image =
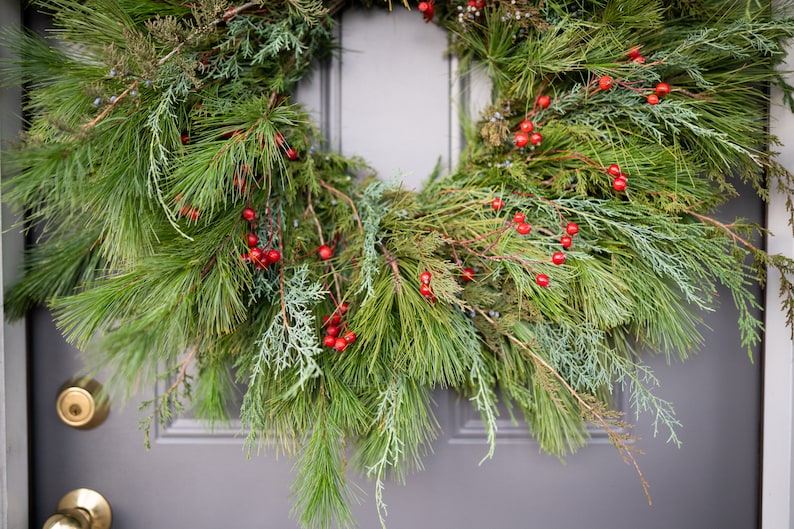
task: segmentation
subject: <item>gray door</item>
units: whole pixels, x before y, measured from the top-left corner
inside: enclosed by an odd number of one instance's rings
[[[478,464],[487,451],[484,429],[466,401],[450,393],[438,393],[436,412],[444,432],[425,461],[425,470],[409,476],[405,485],[390,484],[385,491],[390,529],[577,529],[586,527],[620,529],[745,529],[757,526],[759,486],[760,362],[751,363],[740,346],[735,313],[728,303],[719,311],[707,316],[706,344],[699,355],[683,365],[667,366],[662,358],[651,362],[661,382],[658,394],[673,401],[683,425],[679,433],[684,445],[679,449],[653,434],[650,417],[629,417],[643,453],[637,459],[650,485],[653,505],[648,505],[636,474],[596,430],[591,443],[563,462],[541,453],[524,428],[502,416],[495,458]],[[152,450],[145,450],[135,402],[123,407],[115,402],[105,423],[92,430],[71,429],[59,420],[54,407],[60,385],[83,368],[76,352],[65,343],[53,326],[49,313],[42,309],[30,315],[31,410],[33,527],[40,527],[65,492],[83,486],[102,492],[113,507],[115,529],[280,528],[297,527],[290,515],[291,461],[269,453],[247,458],[236,425],[210,433],[186,415],[152,432]],[[365,156],[387,177],[398,171],[409,173],[406,185],[417,186],[440,158],[448,166],[460,144],[455,108],[469,105],[472,91],[458,89],[464,82],[454,78],[454,67],[443,56],[447,38],[442,30],[422,23],[418,13],[348,10],[341,15],[342,63],[330,65],[301,90],[301,98],[318,111],[318,117],[336,149]],[[361,528],[378,528],[373,484],[353,475],[366,495],[355,511]],[[763,211],[760,203],[744,202],[728,213],[760,220]],[[149,398],[156,388],[143,388],[137,399]]]

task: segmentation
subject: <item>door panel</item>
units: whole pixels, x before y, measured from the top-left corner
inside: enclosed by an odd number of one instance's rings
[[[662,384],[657,394],[674,402],[683,426],[679,433],[684,445],[679,450],[653,434],[650,416],[636,421],[637,448],[647,453],[637,458],[650,484],[654,503],[649,507],[634,471],[622,462],[617,452],[595,432],[594,440],[564,463],[542,453],[522,425],[512,424],[504,414],[494,458],[478,464],[487,451],[484,433],[468,402],[447,391],[436,394],[436,412],[444,434],[434,443],[434,453],[425,459],[425,471],[408,476],[406,486],[387,484],[386,497],[389,529],[577,529],[581,528],[654,529],[748,528],[757,526],[759,439],[759,366],[749,361],[740,346],[735,311],[728,305],[707,317],[706,345],[700,354],[683,365],[667,366],[662,358],[650,360]],[[54,405],[59,386],[82,368],[77,353],[63,341],[43,308],[30,315],[33,432],[34,526],[39,528],[64,493],[80,486],[103,492],[113,507],[115,529],[248,527],[282,529],[298,526],[290,517],[291,460],[270,453],[247,458],[237,425],[209,433],[187,416],[153,432],[152,449],[145,451],[135,404],[114,404],[105,423],[92,431],[73,430],[58,421]],[[302,88],[299,97],[315,110],[332,147],[364,156],[387,178],[398,170],[412,174],[405,185],[417,188],[439,159],[446,168],[460,144],[455,108],[467,104],[467,92],[452,76],[453,66],[443,55],[447,37],[439,28],[423,24],[417,12],[348,9],[341,15],[340,36],[344,52],[342,61],[330,63]],[[350,477],[369,495],[354,509],[361,528],[378,528],[373,485],[356,475]],[[761,220],[762,204],[744,201],[725,214]],[[149,398],[153,388],[136,397],[136,401]]]

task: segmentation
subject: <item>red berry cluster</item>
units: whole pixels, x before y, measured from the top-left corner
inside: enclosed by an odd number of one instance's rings
[[[518,212],[514,214],[513,220],[515,224],[515,228],[518,233],[522,235],[526,235],[530,233],[532,228],[530,224],[526,222],[525,214],[521,212]]]
[[[253,208],[247,207],[242,210],[242,217],[249,222],[249,226],[251,230],[246,236],[246,241],[249,251],[242,256],[245,261],[252,262],[258,269],[264,269],[271,265],[281,261],[281,253],[275,249],[264,249],[259,247],[260,238],[253,231],[256,226],[257,213]]]
[[[354,343],[357,337],[355,333],[346,329],[346,324],[343,317],[348,311],[348,305],[345,303],[341,303],[333,314],[322,317],[326,335],[323,340],[323,345],[327,347],[332,348],[339,352],[344,351],[348,345]]]
[[[666,83],[658,83],[653,93],[649,94],[646,98],[649,104],[654,105],[659,103],[660,99],[664,97],[670,93],[670,86]]]
[[[622,172],[618,164],[612,164],[607,167],[607,172],[613,179],[612,185],[614,190],[620,192],[624,191],[627,186],[627,176],[625,172]]]
[[[422,271],[419,276],[420,284],[419,291],[421,295],[425,297],[429,302],[434,303],[437,301],[437,297],[436,297],[430,284],[431,283],[432,275],[429,271]],[[473,269],[472,272],[473,275]]]
[[[514,144],[519,148],[522,148],[529,144],[534,146],[538,146],[543,142],[543,137],[541,133],[535,130],[535,124],[529,118],[522,120],[519,124],[519,129],[515,134],[513,140]],[[540,95],[536,100],[536,107],[543,109],[549,108],[552,99],[546,95]]]

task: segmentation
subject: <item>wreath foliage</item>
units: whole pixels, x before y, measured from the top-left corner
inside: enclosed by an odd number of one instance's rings
[[[434,175],[419,192],[375,179],[364,161],[329,151],[306,111],[289,97],[296,84],[334,51],[332,16],[342,3],[313,0],[277,0],[234,4],[221,0],[37,0],[34,5],[52,16],[54,46],[31,34],[6,34],[5,42],[17,55],[2,71],[27,87],[28,128],[13,156],[4,198],[27,214],[27,226],[40,240],[27,254],[24,278],[7,294],[7,313],[18,318],[37,303],[50,306],[66,339],[87,351],[89,369],[108,368],[113,386],[131,389],[165,374],[172,380],[168,392],[146,406],[167,420],[175,403],[186,400],[209,422],[225,421],[237,382],[245,383],[240,413],[251,447],[272,440],[299,459],[294,487],[297,516],[305,527],[353,524],[344,474],[348,444],[355,448],[352,463],[375,480],[376,501],[383,514],[383,479],[419,466],[437,432],[430,392],[450,387],[470,400],[484,422],[493,455],[499,400],[519,410],[543,450],[562,456],[586,443],[589,422],[603,427],[627,461],[637,466],[621,416],[612,410],[611,388],[622,384],[637,412],[648,412],[676,443],[673,406],[651,393],[657,380],[641,358],[648,353],[686,358],[701,341],[699,313],[715,308],[717,286],[727,287],[738,310],[742,344],[752,352],[763,332],[751,286],[764,282],[767,266],[782,270],[784,309],[792,316],[791,260],[766,253],[755,241],[762,228],[740,220],[718,220],[714,211],[745,187],[765,198],[771,185],[789,194],[793,179],[771,157],[766,123],[770,83],[791,91],[774,70],[794,29],[784,5],[773,10],[766,2],[682,1],[441,0],[408,5],[449,30],[450,51],[460,59],[462,75],[477,64],[493,84],[493,100],[482,116],[471,117],[465,149],[452,174]]]

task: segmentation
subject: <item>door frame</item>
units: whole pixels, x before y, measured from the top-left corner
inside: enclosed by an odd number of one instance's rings
[[[14,228],[15,218],[3,207],[0,222],[0,258],[2,262],[0,282],[0,317],[3,323],[0,329],[0,529],[28,528],[31,502],[29,488],[29,399],[26,333],[25,321],[8,324],[3,317],[3,296],[5,289],[17,278],[24,245],[24,237]],[[762,356],[763,376],[762,402],[763,410],[761,488],[761,529],[794,528],[794,514],[791,507],[794,493],[794,345],[777,297],[780,280],[776,272],[770,271],[765,300],[765,321],[766,331]],[[794,237],[789,226],[784,196],[773,192],[767,208],[767,227],[779,236],[767,236],[766,245],[768,251],[794,257]],[[0,91],[0,141],[3,145],[16,135],[21,126],[19,118],[20,92],[11,88]],[[770,129],[787,148],[782,148],[778,160],[794,173],[794,113],[782,112],[770,119]],[[0,0],[0,18],[8,26],[19,26],[21,22],[21,0]],[[794,57],[789,57],[789,63],[780,69],[794,71]],[[773,93],[773,104],[779,104],[781,99],[779,93]]]

